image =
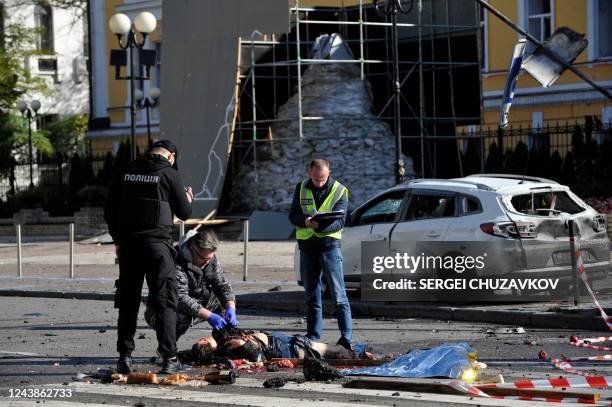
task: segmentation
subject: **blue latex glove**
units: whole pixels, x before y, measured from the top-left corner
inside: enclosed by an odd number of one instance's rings
[[[214,313],[211,313],[207,320],[207,321],[211,327],[215,330],[219,330],[223,329],[226,325],[226,321],[223,319],[218,315]]]
[[[235,309],[230,307],[231,308],[227,308],[225,312],[224,319],[229,326],[236,327],[239,323],[239,322],[236,317],[236,314]]]

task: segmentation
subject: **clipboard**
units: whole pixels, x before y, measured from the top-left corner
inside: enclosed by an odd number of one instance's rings
[[[332,212],[318,213],[312,216],[312,220],[314,221],[333,220],[341,219],[345,217],[346,216],[346,212],[342,211],[330,211]]]

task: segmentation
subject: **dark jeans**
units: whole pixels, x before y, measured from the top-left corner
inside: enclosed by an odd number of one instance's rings
[[[352,322],[351,311],[344,283],[341,248],[334,248],[323,252],[310,252],[300,251],[300,271],[306,294],[307,312],[307,337],[314,340],[320,339],[322,330],[322,303],[321,296],[322,276],[324,275],[329,286],[332,299],[335,304],[335,316],[338,322],[338,326],[342,336],[346,338],[349,342],[352,341]]]
[[[202,319],[177,311],[176,324],[176,339],[177,341],[191,326],[204,321]],[[201,300],[200,302],[205,308],[214,313],[221,314],[224,310],[224,308],[220,301],[212,292],[205,305]],[[157,320],[154,308],[148,303],[144,314],[145,320],[151,328],[156,329]]]
[[[146,278],[149,291],[149,301],[155,312],[157,320],[156,329],[159,353],[164,357],[172,357],[176,355],[176,319],[177,291],[173,253],[173,249],[166,243],[130,243],[120,245],[119,259],[120,267],[120,273],[119,278],[116,282],[115,307],[119,309],[117,350],[122,355],[130,355],[135,348],[134,338],[144,279]]]

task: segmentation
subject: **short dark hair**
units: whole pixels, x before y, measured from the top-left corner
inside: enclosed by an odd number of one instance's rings
[[[216,251],[219,245],[219,241],[217,236],[213,230],[208,229],[200,230],[199,232],[190,239],[190,245],[194,245],[201,249]]]
[[[320,159],[314,159],[310,162],[309,166],[309,170],[315,168],[322,168],[324,167],[329,169],[330,167],[329,161],[324,159],[318,158]]]

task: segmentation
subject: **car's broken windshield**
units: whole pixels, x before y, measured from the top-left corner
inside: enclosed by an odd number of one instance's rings
[[[511,203],[515,210],[522,213],[532,215],[551,216],[555,216],[562,213],[575,214],[585,210],[580,206],[564,191],[543,191],[541,192],[534,192],[527,194],[516,195],[511,198]]]

